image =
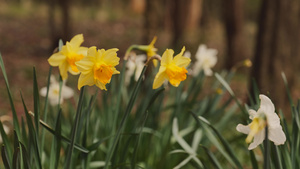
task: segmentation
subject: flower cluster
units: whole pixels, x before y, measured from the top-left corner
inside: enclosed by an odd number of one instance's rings
[[[97,49],[95,46],[88,48],[80,46],[83,42],[83,36],[84,35],[80,34],[73,37],[70,42],[67,42],[58,53],[54,53],[48,60],[49,64],[52,66],[59,66],[60,74],[63,80],[66,80],[68,76],[68,72],[74,75],[80,74],[78,85],[79,91],[82,86],[88,85],[90,86],[95,85],[101,89],[106,90],[105,85],[110,82],[111,78],[113,74],[119,74],[115,67],[119,64],[119,59],[116,52],[119,50],[115,48],[107,50],[101,49]]]

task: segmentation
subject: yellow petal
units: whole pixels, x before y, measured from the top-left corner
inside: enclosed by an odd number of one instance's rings
[[[69,66],[67,62],[63,62],[63,63],[59,65],[60,74],[63,80],[66,80],[68,77],[68,73],[67,72],[69,68]]]
[[[79,47],[78,51],[76,52],[79,54],[83,54],[81,55],[87,56],[87,54],[88,48],[86,47]]]
[[[48,60],[49,64],[52,66],[58,66],[63,62],[66,60],[66,56],[65,56],[60,53],[56,53],[52,55],[51,55],[49,59]]]
[[[83,42],[84,41],[83,34],[79,34],[75,36],[70,40],[70,44],[74,47],[79,47]]]
[[[91,46],[93,47],[88,48],[87,52],[87,56],[95,57],[96,59],[97,51],[97,50],[95,46]]]
[[[91,72],[87,74],[81,74],[78,80],[78,89],[80,90],[81,87],[87,85],[91,86],[95,84],[94,77],[93,73]]]
[[[155,77],[153,84],[153,89],[156,89],[160,87],[164,82],[167,78],[167,76],[165,72],[166,68],[162,66],[161,66],[159,70],[159,71]]]
[[[184,50],[185,52],[185,47],[183,47],[180,53],[175,56],[173,60],[173,61],[177,66],[182,67],[186,67],[190,64],[191,60],[188,58],[183,56]]]
[[[104,52],[102,56],[102,58],[104,62],[105,63],[109,65],[114,66],[118,65],[119,63],[120,58],[118,56],[117,58],[117,53],[115,53],[119,50],[116,48],[112,48],[114,49],[110,49]]]
[[[95,58],[91,56],[88,56],[79,61],[75,63],[79,71],[80,72],[84,74],[86,74],[92,71],[93,70],[94,62],[95,62]]]
[[[173,57],[174,51],[171,49],[165,49],[167,50],[163,53],[161,61],[161,65],[167,65],[171,63],[173,59]]]
[[[100,88],[102,90],[107,90],[105,85],[99,81],[96,81],[96,86]]]

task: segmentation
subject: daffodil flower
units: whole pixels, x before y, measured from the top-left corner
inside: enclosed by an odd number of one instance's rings
[[[268,139],[272,141],[276,145],[280,145],[285,143],[286,139],[285,133],[284,133],[280,124],[280,120],[278,116],[275,112],[275,109],[273,104],[269,98],[267,96],[263,95],[259,95],[259,97],[261,101],[260,107],[257,111],[253,110],[249,110],[250,117],[249,115],[249,117],[252,121],[249,125],[245,126],[246,125],[239,124],[236,128],[238,131],[248,135],[247,139],[246,137],[246,142],[249,143],[253,140],[253,142],[249,145],[248,149],[251,150],[255,148],[260,144],[262,143],[265,138],[265,129],[267,125],[268,127]]]
[[[59,83],[56,81],[54,76],[51,76],[50,79],[49,91],[48,96],[49,102],[51,105],[55,105],[62,104],[64,99],[68,99],[72,97],[74,95],[74,91],[69,87],[64,84],[66,84],[66,80],[63,81],[63,84],[61,88],[61,97],[59,101],[59,89],[60,91]],[[44,97],[46,97],[47,91],[47,87],[44,87],[40,89],[40,95]]]
[[[135,55],[137,56],[131,55],[126,63],[127,70],[125,76],[125,85],[128,85],[132,76],[135,75],[135,81],[137,81],[142,71],[144,66],[144,62],[146,61],[146,57],[143,53],[142,55]]]
[[[154,45],[157,39],[157,37],[155,36],[149,45],[139,45],[138,48],[140,50],[145,51],[147,55],[147,59],[149,60],[149,58],[150,58],[155,55],[156,55],[157,50],[158,49],[154,47]],[[153,60],[154,67],[155,66],[157,66],[157,60]]]
[[[66,45],[62,46],[62,50],[57,53],[52,54],[48,60],[48,61],[51,66],[58,66],[60,71],[60,75],[61,75],[63,80],[67,79],[68,75],[68,71],[69,72],[74,75],[76,75],[80,73],[77,68],[76,64],[75,63],[85,57],[87,53],[88,48],[79,46],[83,43],[83,36],[84,35],[80,34],[73,37],[70,42],[66,42]]]
[[[187,75],[186,75],[188,72],[185,67],[187,67],[189,64],[191,60],[189,58],[182,56],[185,50],[185,47],[183,47],[180,53],[173,58],[174,52],[172,49],[168,49],[163,53],[161,61],[161,65],[157,74],[154,80],[153,86],[153,90],[158,88],[163,84],[165,80],[168,80],[173,86],[178,87],[180,83],[186,79]]]
[[[217,62],[217,53],[218,53],[216,49],[209,49],[205,46],[207,45],[200,45],[196,53],[196,61],[193,67],[193,76],[197,76],[201,70],[203,70],[205,75],[207,76],[211,76],[213,73],[211,69],[211,68],[215,66]]]
[[[113,74],[119,74],[120,72],[116,70],[115,65],[116,67],[119,63],[120,58],[118,57],[116,52],[119,50],[115,48],[111,49],[105,51],[104,49],[98,50],[94,47],[90,47],[88,50],[87,55],[86,57],[76,63],[76,65],[78,69],[81,73],[78,82],[78,89],[79,89],[83,86],[88,85],[90,86],[95,85],[101,89],[102,90],[106,90],[106,84],[109,83]]]

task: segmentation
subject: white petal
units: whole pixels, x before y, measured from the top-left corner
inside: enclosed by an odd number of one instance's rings
[[[255,110],[250,109],[249,111],[248,109],[249,115],[249,117],[252,121],[253,119],[257,113]]]
[[[254,138],[253,142],[249,145],[248,149],[251,150],[257,147],[258,145],[262,143],[265,138],[265,129],[264,129],[260,131],[254,136]]]
[[[245,134],[249,134],[250,132],[250,128],[251,127],[247,126],[241,124],[238,124],[236,128],[236,130],[240,132]]]
[[[41,96],[46,97],[47,89],[47,87],[42,87],[44,88],[41,88],[39,92]]]
[[[285,143],[286,139],[285,133],[283,131],[281,126],[280,126],[277,128],[273,129],[269,129],[269,132],[268,139],[274,142],[275,145],[280,145]]]
[[[267,96],[260,94],[259,97],[261,101],[260,107],[258,111],[259,112],[269,113],[273,113],[275,112],[275,108],[273,103],[272,102]]]
[[[71,98],[74,94],[73,88],[72,90],[70,87],[64,86],[62,88],[62,93],[61,94],[64,99],[68,99]]]

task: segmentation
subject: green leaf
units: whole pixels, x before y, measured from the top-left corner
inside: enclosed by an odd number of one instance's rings
[[[33,89],[34,105],[34,109],[35,117],[34,115],[35,119],[34,117],[35,127],[37,136],[38,138],[39,130],[39,125],[40,113],[39,104],[40,106],[39,101],[39,93],[37,81],[36,72],[35,68],[33,68]],[[38,142],[37,143],[38,145]]]
[[[238,160],[229,144],[215,128],[203,117],[199,116],[198,118],[196,114],[190,111],[190,112],[199,124],[201,125],[201,121],[202,122],[209,126],[210,128],[218,138],[222,144],[228,154],[230,158],[226,157],[228,156],[224,154],[222,155],[225,155],[226,159],[230,161],[233,161],[237,168],[242,169],[243,169],[242,165],[241,164]],[[217,146],[218,144],[218,142],[214,142],[214,145]],[[204,128],[204,129],[206,128],[202,125]],[[205,130],[206,132],[209,130]],[[221,150],[220,148],[219,146],[219,150]]]
[[[36,164],[39,169],[42,169],[40,154],[39,148],[37,142],[38,139],[36,134],[35,131],[34,124],[33,126],[32,120],[29,114],[22,95],[21,93],[21,97],[25,113],[26,117],[27,124],[29,132],[29,139],[33,142],[29,142],[30,145],[32,145],[33,150]]]
[[[217,159],[209,149],[203,146],[199,146],[202,147],[205,151],[206,153],[209,158],[210,162],[214,165],[215,168],[222,169],[222,167],[218,160]]]
[[[23,161],[23,165],[25,169],[31,169],[30,164],[29,166],[30,163],[28,157],[27,159],[28,155],[27,151],[24,145],[20,142],[18,143],[21,145],[21,149]]]
[[[77,110],[76,114],[75,121],[74,125],[72,126],[71,135],[71,141],[67,152],[66,159],[65,168],[68,169],[70,168],[71,164],[73,151],[76,139],[78,124],[81,116],[83,100],[83,96],[85,87],[84,85],[81,89],[81,90],[79,98]]]
[[[137,83],[131,96],[127,107],[125,112],[122,118],[120,125],[118,129],[112,145],[109,149],[108,151],[108,155],[107,155],[104,169],[107,169],[113,154],[115,150],[117,144],[119,140],[120,135],[122,131],[126,120],[131,111],[137,96],[137,94],[139,90],[142,80],[142,78],[147,68],[147,65],[145,65],[142,71]]]
[[[15,108],[12,97],[10,89],[9,84],[7,77],[7,74],[6,73],[4,64],[1,53],[0,54],[0,65],[4,78],[8,94],[11,108],[12,110],[13,118],[13,122],[14,128],[16,131],[19,138],[20,136],[20,129],[19,125],[18,118]]]
[[[11,168],[10,159],[8,155],[8,153],[5,147],[5,145],[2,145],[1,152],[2,160],[4,165],[6,169],[10,169]]]
[[[8,162],[10,162],[12,158],[12,150],[10,146],[10,141],[8,139],[7,134],[6,134],[2,123],[0,119],[0,130],[2,139],[5,146],[5,152],[2,153],[5,153],[6,158]],[[3,146],[2,148],[4,148]]]

